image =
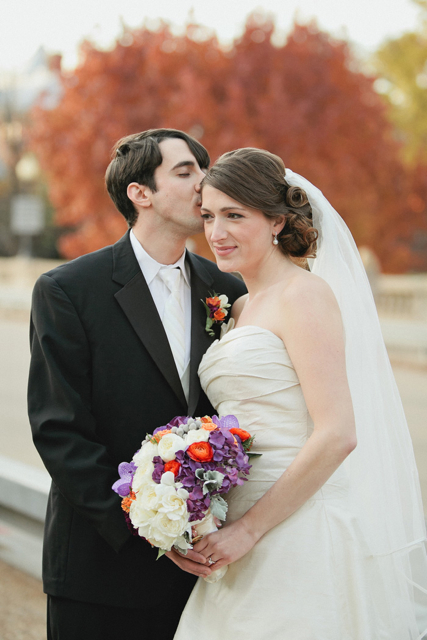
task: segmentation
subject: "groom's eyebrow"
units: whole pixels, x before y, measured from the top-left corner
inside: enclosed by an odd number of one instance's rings
[[[176,170],[178,168],[188,166],[195,167],[196,163],[194,161],[190,160],[183,160],[174,165],[171,170],[172,171]]]

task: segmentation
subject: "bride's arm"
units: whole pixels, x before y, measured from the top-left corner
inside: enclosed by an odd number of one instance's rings
[[[246,554],[266,532],[287,518],[315,494],[356,446],[355,424],[351,399],[346,375],[344,341],[340,312],[335,297],[327,284],[319,278],[311,276],[303,288],[294,289],[288,288],[280,305],[282,319],[276,328],[278,335],[283,339],[298,376],[307,406],[314,423],[314,431],[291,465],[267,492],[242,518],[218,532],[209,535],[195,545],[195,550],[218,562],[215,568],[231,563]]]

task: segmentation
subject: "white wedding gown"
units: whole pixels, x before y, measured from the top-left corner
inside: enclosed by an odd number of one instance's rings
[[[249,553],[230,566],[224,578],[213,584],[198,580],[181,618],[174,640],[360,640],[408,640],[417,636],[415,620],[408,622],[405,593],[391,602],[387,594],[394,575],[388,559],[371,557],[355,516],[349,506],[346,472],[342,465],[318,492],[291,516],[268,532]],[[284,344],[274,333],[260,327],[246,326],[230,330],[220,340],[213,343],[205,355],[199,369],[202,386],[220,416],[234,414],[242,427],[256,437],[253,450],[263,455],[254,459],[249,480],[229,493],[227,498],[229,509],[226,523],[231,523],[243,515],[283,473],[304,445],[313,428],[297,376]]]

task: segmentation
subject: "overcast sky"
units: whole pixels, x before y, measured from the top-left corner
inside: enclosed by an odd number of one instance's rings
[[[419,10],[411,0],[262,0],[167,0],[15,0],[0,0],[0,70],[20,70],[42,44],[49,53],[62,53],[65,66],[69,68],[75,66],[78,43],[86,37],[103,46],[110,46],[121,31],[122,20],[131,27],[141,26],[145,19],[163,18],[179,26],[184,25],[192,8],[196,21],[215,30],[222,41],[229,41],[241,32],[247,15],[258,7],[274,14],[278,27],[285,33],[289,30],[295,17],[302,21],[315,17],[321,27],[336,35],[347,38],[358,46],[362,52],[374,50],[385,39],[415,28],[419,19]]]

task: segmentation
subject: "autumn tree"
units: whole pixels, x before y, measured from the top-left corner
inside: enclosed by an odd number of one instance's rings
[[[39,108],[34,112],[32,138],[49,180],[52,201],[56,207],[58,224],[68,229],[59,242],[63,256],[74,257],[115,241],[125,229],[124,220],[115,210],[106,193],[103,181],[111,147],[123,135],[155,127],[171,127],[185,130],[201,140],[214,159],[226,150],[243,146],[254,146],[266,148],[282,157],[286,165],[306,176],[320,187],[347,221],[358,243],[373,247],[385,270],[394,271],[427,267],[417,247],[421,246],[427,225],[420,210],[420,194],[411,192],[416,182],[401,165],[398,146],[387,118],[386,105],[373,88],[374,79],[360,72],[346,44],[332,39],[313,25],[296,25],[283,46],[273,46],[274,23],[263,16],[251,15],[244,33],[230,48],[221,47],[216,38],[191,24],[184,35],[175,38],[165,24],[156,33],[144,28],[124,34],[112,51],[101,51],[87,43],[83,46],[81,63],[76,70],[63,76],[63,97],[57,107],[49,111]],[[196,237],[199,252],[207,249]]]
[[[388,40],[376,53],[373,58],[373,64],[380,78],[377,83],[378,88],[384,95],[390,104],[390,114],[403,143],[404,159],[408,162],[413,164],[421,158],[427,162],[427,3],[423,0],[416,0],[422,10],[420,24],[416,31],[403,34],[398,38]]]

